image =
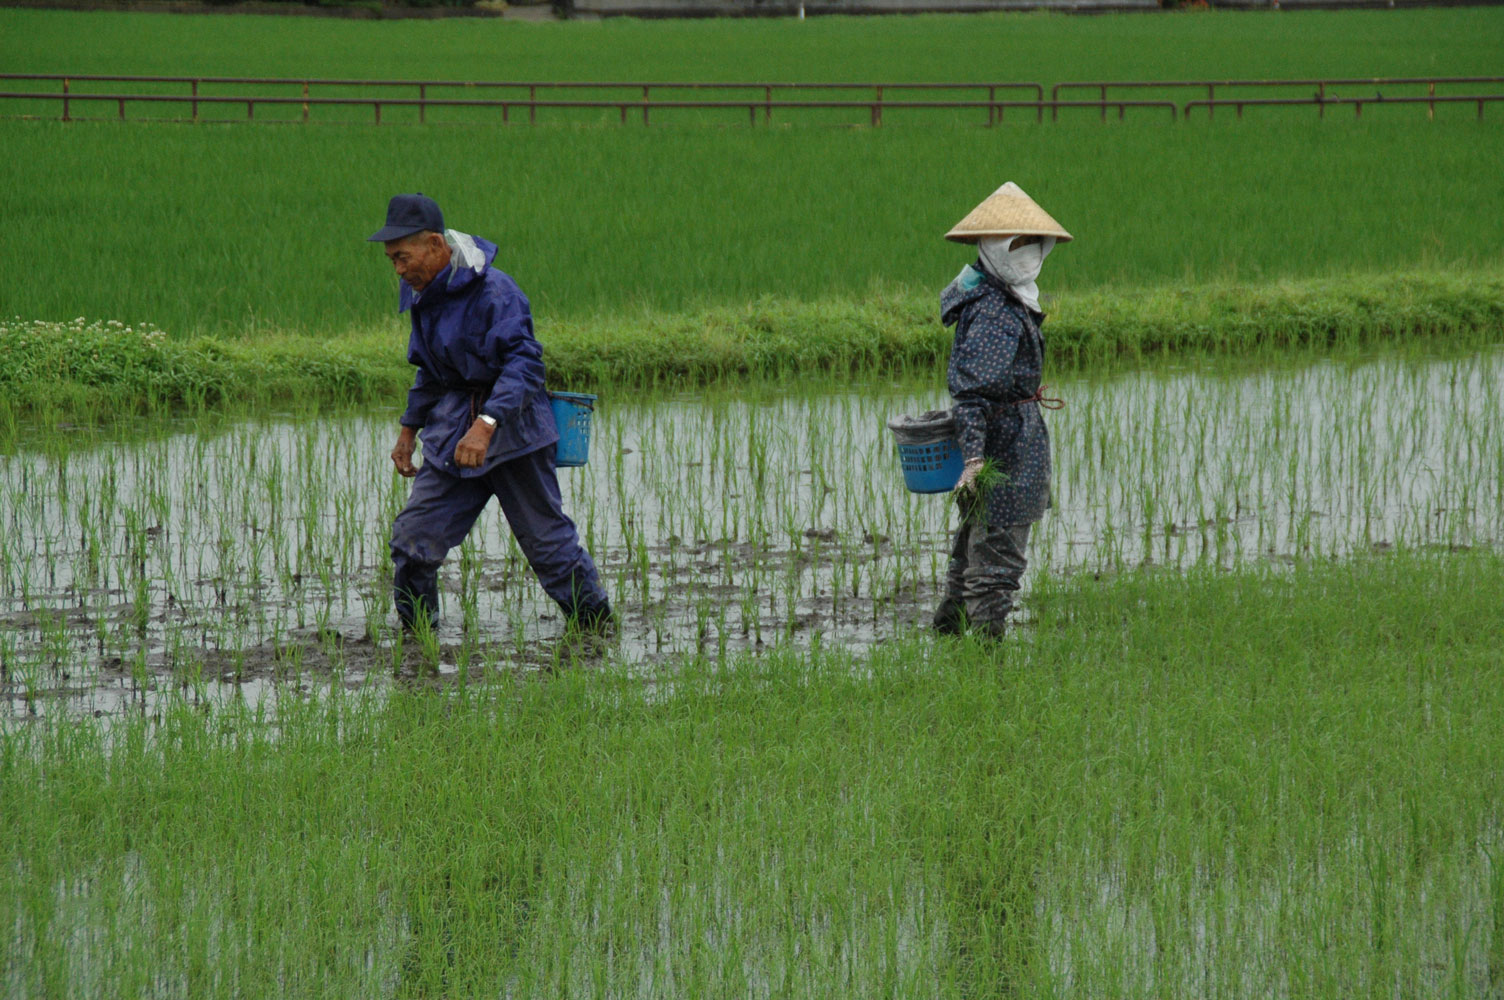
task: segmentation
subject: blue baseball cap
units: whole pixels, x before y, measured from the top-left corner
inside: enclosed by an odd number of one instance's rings
[[[441,210],[434,200],[420,193],[395,195],[390,199],[384,227],[368,237],[366,241],[383,242],[398,239],[423,231],[444,232],[445,227]]]

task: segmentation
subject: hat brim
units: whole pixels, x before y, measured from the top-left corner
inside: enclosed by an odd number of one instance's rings
[[[426,231],[425,227],[419,226],[395,226],[387,225],[367,238],[367,242],[387,242]]]
[[[983,237],[996,236],[1054,236],[1059,244],[1069,242],[1074,238],[1070,234],[1059,228],[1049,229],[1008,228],[982,232],[972,231],[963,231],[958,228],[946,234],[945,239],[955,242],[967,244],[977,244]]]

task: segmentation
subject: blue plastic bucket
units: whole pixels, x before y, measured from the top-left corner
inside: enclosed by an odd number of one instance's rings
[[[549,392],[550,403],[559,434],[556,453],[556,467],[583,467],[588,461],[592,415],[597,396],[592,394]]]
[[[897,450],[906,485],[911,492],[923,494],[946,493],[954,488],[963,471],[964,463],[958,440],[951,439],[935,443],[919,444],[896,443]]]

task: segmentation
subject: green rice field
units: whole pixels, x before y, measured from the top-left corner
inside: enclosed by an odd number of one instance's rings
[[[1051,256],[1048,293],[1236,281],[1253,282],[1393,271],[1497,271],[1503,267],[1494,220],[1504,215],[1504,190],[1477,181],[1498,167],[1501,121],[1412,122],[1252,121],[1022,124],[993,130],[898,126],[852,131],[599,128],[472,129],[408,126],[307,128],[5,122],[0,130],[9,151],[6,216],[38,243],[36,279],[0,290],[0,315],[54,320],[93,319],[155,324],[173,335],[204,332],[231,338],[286,331],[334,335],[399,328],[391,268],[364,238],[380,226],[389,193],[419,187],[446,206],[448,224],[499,241],[502,265],[531,296],[544,334],[553,321],[646,311],[682,313],[769,296],[796,301],[863,298],[885,287],[934,296],[970,257],[941,236],[1007,172],[1055,214],[1077,239]],[[80,282],[72,244],[83,239],[94,274]],[[405,151],[455,167],[415,171]],[[122,185],[134,192],[127,202],[111,197]]]
[[[188,18],[166,15],[5,10],[0,53],[8,71],[402,79],[521,80],[834,80],[838,81],[1192,79],[1498,75],[1500,13],[1481,7],[1417,10],[1278,13],[1216,13],[1170,18],[1123,16],[1070,18],[1047,14],[860,18],[646,21],[618,19],[595,23],[529,24],[490,20],[358,21],[262,17]]]
[[[0,875],[8,996],[976,996],[1492,996],[1504,966],[1504,874],[1499,820],[1500,658],[1487,631],[1504,575],[1497,553],[1382,555],[1275,570],[1077,577],[1039,594],[1033,636],[1002,651],[912,637],[859,656],[838,648],[767,653],[722,667],[695,657],[656,679],[588,668],[473,684],[399,686],[384,697],[278,689],[272,715],[238,701],[213,709],[185,698],[110,722],[62,717],[8,729],[0,750],[7,863]]]
[[[0,209],[10,226],[0,290],[0,997],[391,997],[1500,998],[1504,996],[1504,660],[1494,624],[1504,593],[1504,261],[1499,244],[1504,108],[1392,105],[1320,117],[1308,106],[1174,120],[1146,109],[984,125],[948,114],[890,114],[878,128],[826,112],[757,122],[709,111],[621,123],[614,110],[543,114],[535,126],[451,109],[420,124],[399,108],[376,124],[257,108],[257,121],[57,121],[44,104],[0,100]],[[382,21],[0,9],[0,72],[612,81],[918,81],[1485,76],[1504,73],[1504,10],[1452,9],[1077,17],[1008,15],[641,22]],[[559,472],[563,495],[620,618],[616,635],[581,634],[559,619],[494,507],[443,567],[440,624],[404,635],[390,607],[389,525],[409,493],[388,458],[410,370],[391,268],[367,242],[392,192],[433,194],[453,227],[491,238],[532,302],[553,388],[598,393],[589,465]],[[971,257],[943,231],[1006,178],[1019,182],[1077,237],[1050,256],[1040,280],[1046,311],[1054,504],[1032,531],[1019,607],[1001,642],[931,633],[957,515],[948,498],[906,492],[885,421],[948,404],[937,293]]]
[[[1063,380],[1067,409],[1053,415],[1057,505],[1034,532],[1023,610],[1004,644],[930,638],[922,628],[943,575],[949,504],[902,491],[881,420],[942,402],[925,382],[605,398],[588,467],[563,474],[567,505],[600,564],[623,626],[610,642],[570,635],[544,600],[494,511],[445,568],[443,627],[405,640],[392,627],[384,530],[407,490],[386,464],[392,424],[382,416],[162,422],[118,438],[63,429],[34,437],[3,466],[0,759],[0,823],[10,860],[0,877],[10,996],[104,996],[789,995],[1328,996],[1389,986],[1406,996],[1487,997],[1501,966],[1497,641],[1489,625],[1502,588],[1497,528],[1504,515],[1498,348],[1236,363],[1232,359]]]
[[[773,128],[671,122],[649,128],[562,122],[535,127],[391,126],[248,127],[2,121],[5,218],[32,236],[31,279],[0,289],[0,317],[150,323],[174,336],[204,333],[223,338],[394,331],[392,279],[377,250],[365,244],[392,192],[419,188],[439,199],[452,226],[497,240],[503,265],[531,295],[543,334],[562,320],[616,322],[645,310],[679,316],[768,296],[792,303],[867,299],[878,289],[931,297],[966,260],[939,236],[1006,175],[1042,201],[1078,238],[1050,261],[1048,293],[1113,289],[1127,302],[1146,288],[1403,272],[1496,273],[1502,264],[1493,220],[1504,214],[1499,186],[1477,182],[1497,170],[1500,122],[1466,108],[1400,106],[1318,120],[1313,109],[1251,109],[1248,118],[1178,121],[1136,112],[1122,122],[1010,120],[992,130],[924,119],[855,130],[792,122]],[[1495,73],[1504,53],[1504,15],[1482,8],[1431,11],[1092,18],[1012,17],[529,25],[487,21],[389,23],[0,11],[0,64],[6,71],[297,75],[461,79],[1083,80],[1152,78],[1467,75]],[[442,66],[390,57],[426,43],[443,47]],[[77,280],[80,253],[89,260],[89,280]]]

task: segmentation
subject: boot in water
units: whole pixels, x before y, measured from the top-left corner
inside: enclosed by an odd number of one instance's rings
[[[967,624],[963,602],[950,596],[946,596],[932,617],[931,625],[934,631],[942,635],[958,636],[964,634]]]
[[[594,607],[583,608],[569,617],[568,621],[570,629],[601,636],[615,635],[619,623],[608,601]]]

